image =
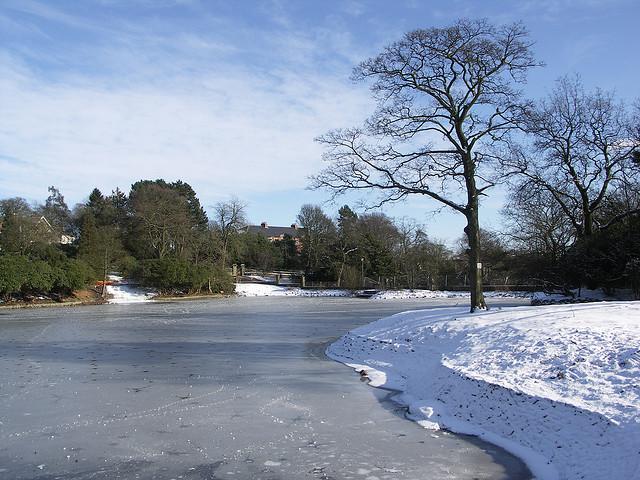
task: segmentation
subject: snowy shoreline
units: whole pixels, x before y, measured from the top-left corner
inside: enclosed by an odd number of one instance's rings
[[[373,291],[369,294],[363,295],[364,291],[341,289],[315,289],[263,283],[236,283],[234,295],[241,297],[364,297],[374,300],[439,299],[469,299],[470,293],[465,291],[429,290],[411,289]],[[131,285],[122,277],[111,274],[108,278],[112,283],[107,286],[108,299],[107,303],[116,304],[142,303],[156,299],[161,300],[165,299],[154,290]],[[499,298],[530,298],[533,304],[575,303],[573,302],[612,300],[599,292],[588,291],[579,297],[569,297],[559,294],[549,294],[541,292],[511,291],[484,291],[486,299]],[[189,299],[193,297],[169,297],[173,300]]]
[[[111,283],[106,286],[106,289],[108,297],[107,303],[112,304],[123,304],[142,303],[152,300],[157,294],[157,292],[150,289],[141,288],[136,286],[129,285],[122,276],[112,274],[107,277]]]
[[[326,355],[359,371],[365,370],[371,385],[401,392],[393,399],[409,408],[408,416],[425,427],[475,435],[508,451],[523,459],[537,478],[545,480],[640,478],[640,302],[609,303],[534,307],[518,307],[473,314],[460,307],[446,307],[398,314],[353,330],[328,347]]]
[[[237,296],[272,296],[276,297],[289,296],[312,297],[352,297],[359,296],[360,291],[343,289],[303,289],[299,287],[282,286],[256,283],[237,283],[235,292]],[[367,298],[374,300],[448,298],[469,298],[469,292],[462,291],[416,290],[404,289],[400,290],[385,290],[379,291]],[[532,292],[512,291],[488,291],[484,293],[487,298],[525,298],[534,296]]]

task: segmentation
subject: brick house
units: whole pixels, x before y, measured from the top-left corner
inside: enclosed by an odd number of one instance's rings
[[[299,227],[296,223],[292,224],[288,227],[274,226],[269,226],[267,222],[263,222],[259,225],[249,225],[247,228],[247,233],[252,233],[264,236],[271,242],[284,240],[285,236],[289,236],[295,243],[297,251],[300,252],[302,247],[301,238],[305,228]]]

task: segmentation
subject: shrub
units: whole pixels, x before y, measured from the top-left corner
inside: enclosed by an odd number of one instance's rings
[[[54,289],[62,293],[68,293],[83,288],[95,279],[95,273],[88,263],[81,260],[73,259],[67,259],[61,268],[53,271],[57,274],[54,283]]]
[[[44,261],[40,260],[30,260],[25,281],[22,287],[23,292],[38,292],[45,293],[50,292],[53,288],[55,280],[55,275],[54,271],[50,265]]]
[[[160,289],[162,291],[187,291],[193,293],[208,289],[215,293],[223,291],[228,292],[233,291],[233,284],[232,277],[220,268],[208,263],[203,263],[196,265],[188,261],[169,257],[159,259],[150,259],[140,262],[135,276],[142,284]]]
[[[6,297],[20,292],[27,280],[27,276],[29,268],[29,261],[27,257],[20,255],[15,255],[9,254],[0,256],[0,295]]]

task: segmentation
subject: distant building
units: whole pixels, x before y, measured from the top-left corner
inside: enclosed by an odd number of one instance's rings
[[[77,237],[64,233],[59,233],[50,223],[44,216],[40,216],[36,222],[36,227],[44,228],[46,235],[49,239],[43,238],[40,239],[48,242],[46,243],[55,243],[63,245],[68,245],[73,244]]]
[[[51,225],[51,223],[43,216],[33,215],[26,218],[25,222],[18,227],[25,237],[28,243],[32,243],[38,241],[50,244],[54,244],[69,245],[75,243],[76,237],[65,233],[61,233]],[[3,225],[0,220],[0,232],[2,231]]]
[[[261,235],[266,237],[270,242],[284,240],[286,236],[290,237],[295,242],[297,251],[300,251],[302,246],[301,237],[304,231],[304,228],[300,227],[295,223],[288,227],[274,226],[269,226],[267,222],[263,222],[259,225],[249,225],[247,228],[247,232]]]

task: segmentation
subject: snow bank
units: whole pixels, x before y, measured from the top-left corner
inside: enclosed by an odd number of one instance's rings
[[[346,297],[357,296],[358,292],[344,289],[320,289],[316,290],[257,283],[236,283],[235,293],[240,296],[292,296],[315,297]],[[380,291],[369,298],[381,300],[400,299],[425,298],[469,298],[469,292],[440,291],[422,290],[394,290]],[[530,292],[485,291],[485,298],[524,298],[532,296]]]
[[[616,298],[608,296],[601,290],[575,289],[571,291],[572,295],[568,295],[560,293],[535,292],[531,299],[532,305],[546,305],[568,303],[582,303],[609,300],[607,301],[625,299],[627,298]]]
[[[364,369],[374,385],[398,390],[397,400],[408,406],[410,417],[429,428],[443,428],[479,436],[512,452],[526,461],[537,478],[544,479],[640,479],[640,302],[610,303],[511,308],[478,314],[466,313],[464,308],[448,307],[398,314],[354,330],[328,348],[327,355],[360,370]]]
[[[264,284],[242,283],[237,283],[235,286],[235,293],[240,296],[290,296],[313,297],[347,297],[352,295],[350,291],[338,289],[313,290],[303,289],[296,287],[287,287]]]
[[[406,289],[404,290],[391,290],[381,291],[373,295],[371,299],[399,299],[422,298],[470,298],[470,292],[458,291],[419,290],[412,290]],[[483,295],[487,298],[526,298],[532,296],[532,292],[510,291],[486,291]]]
[[[115,304],[126,304],[146,302],[152,299],[157,293],[146,289],[142,289],[125,283],[123,277],[115,275],[108,275],[109,280],[113,282],[111,285],[107,285],[107,293],[109,296],[108,303]]]

